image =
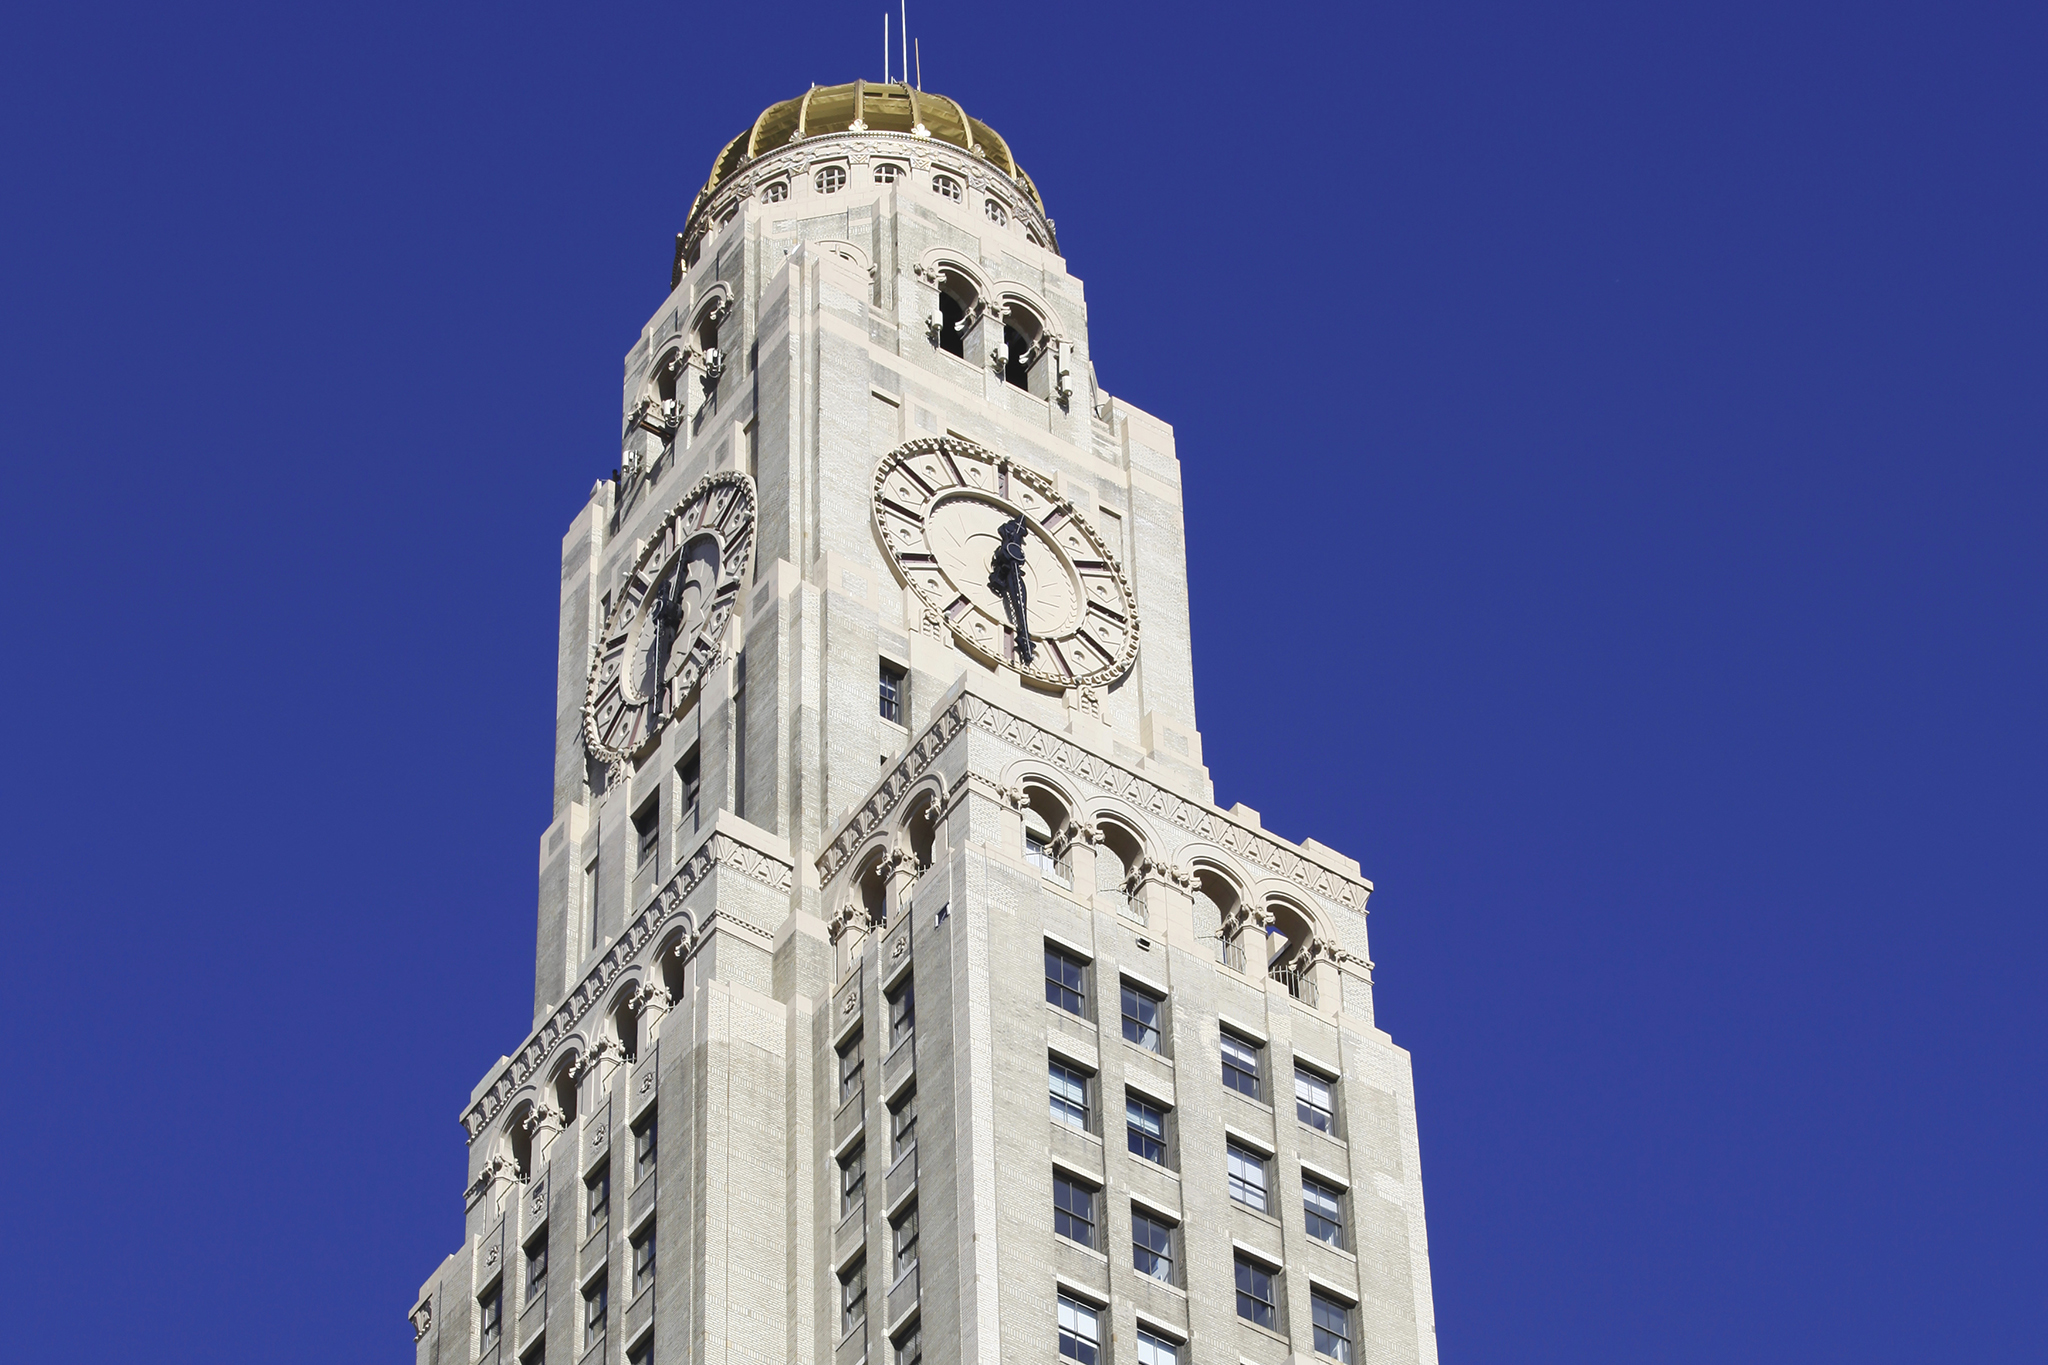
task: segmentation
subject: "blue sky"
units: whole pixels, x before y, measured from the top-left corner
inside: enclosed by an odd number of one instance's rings
[[[926,82],[1003,131],[1041,188],[1090,299],[1094,356],[1105,387],[1176,425],[1186,481],[1200,721],[1219,799],[1356,855],[1372,878],[1380,1022],[1415,1053],[1439,1334],[1446,1362],[2038,1360],[2044,1225],[2042,1031],[2044,356],[2044,10],[2017,5],[1083,6],[914,8]],[[665,290],[672,239],[715,151],[763,106],[811,83],[879,76],[880,7],[19,5],[0,21],[0,441],[6,469],[10,762],[0,1014],[14,1061],[3,1239],[16,1360],[405,1359],[413,1290],[460,1238],[460,1103],[530,1017],[534,839],[548,822],[557,538],[615,452],[618,361]]]

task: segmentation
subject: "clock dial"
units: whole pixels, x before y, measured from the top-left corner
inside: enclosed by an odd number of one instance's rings
[[[929,620],[942,626],[963,646],[1044,686],[1101,686],[1123,675],[1135,658],[1138,636],[1135,599],[1112,552],[1077,508],[1045,476],[957,437],[915,440],[884,458],[875,474],[874,515],[877,534],[901,578],[920,598]],[[992,575],[1006,522],[1020,524],[1022,600],[1032,648],[1028,663],[1019,656],[1014,612]]]
[[[663,727],[686,710],[707,672],[722,656],[726,626],[751,563],[756,495],[750,477],[725,472],[705,478],[671,509],[638,549],[598,636],[584,704],[584,737],[591,756],[617,768],[634,760],[657,739]]]

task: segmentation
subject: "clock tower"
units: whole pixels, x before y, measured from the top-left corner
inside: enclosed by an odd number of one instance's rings
[[[900,84],[820,86],[767,109],[720,153],[677,238],[669,293],[625,355],[617,465],[563,538],[553,821],[539,837],[533,1028],[483,1076],[460,1114],[470,1154],[462,1242],[429,1276],[411,1313],[419,1365],[621,1362],[1255,1362],[1436,1359],[1410,1059],[1375,1022],[1365,918],[1371,885],[1341,852],[1265,831],[1256,810],[1216,807],[1195,713],[1179,468],[1170,427],[1104,391],[1091,353],[1085,298],[1032,182],[1003,138],[952,100]]]

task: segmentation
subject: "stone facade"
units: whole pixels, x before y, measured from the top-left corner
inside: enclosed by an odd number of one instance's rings
[[[675,287],[626,357],[620,470],[598,483],[564,540],[554,820],[540,838],[534,1030],[480,1082],[462,1116],[471,1156],[463,1246],[430,1275],[412,1312],[419,1365],[616,1362],[861,1362],[933,1361],[1057,1361],[1062,1297],[1091,1315],[1101,1359],[1127,1365],[1166,1345],[1182,1363],[1436,1360],[1410,1061],[1373,1020],[1365,882],[1352,859],[1265,833],[1254,810],[1216,808],[1195,721],[1178,464],[1170,428],[1096,387],[1081,286],[1050,247],[1052,224],[984,156],[910,135],[856,131],[788,142],[702,195],[678,251]],[[886,527],[876,470],[919,439],[972,448],[1043,524],[1083,518],[1079,616],[1092,571],[1128,585],[1135,656],[1106,687],[1061,686],[965,634],[966,593],[949,619],[912,586],[918,561]],[[695,647],[687,681],[627,755],[601,761],[593,683],[659,527],[710,478],[745,476],[754,496],[751,541],[703,579],[737,584],[729,615],[676,613],[676,635],[647,634],[649,678]],[[1135,1268],[1133,1210],[1169,1229],[1167,1280]],[[1271,1326],[1239,1317],[1238,1262],[1271,1276]],[[1055,1183],[1086,1194],[1086,1238],[1055,1232]],[[1133,1099],[1159,1117],[1161,1146],[1142,1156],[1127,1123]],[[1305,1223],[1303,1179],[1317,1182],[1341,1232]],[[1058,1063],[1072,1088],[1067,1123],[1049,1113],[1048,1068]],[[1124,1020],[1126,986],[1158,1002],[1152,1022]],[[1231,1174],[1247,1158],[1262,1175],[1265,1210]],[[1226,1086],[1225,1039],[1257,1077]],[[936,174],[968,188],[959,201],[931,188]],[[1318,1311],[1349,1346],[1316,1335]],[[1053,573],[1049,537],[1033,572]]]

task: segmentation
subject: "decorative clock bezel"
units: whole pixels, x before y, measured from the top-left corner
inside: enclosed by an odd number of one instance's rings
[[[582,713],[583,738],[588,754],[616,774],[624,772],[656,746],[666,725],[684,714],[700,690],[705,676],[725,656],[728,625],[751,574],[759,499],[752,479],[745,473],[730,471],[707,475],[678,500],[633,551],[633,558],[591,650]],[[702,619],[688,640],[674,640],[654,697],[636,697],[623,665],[647,625],[642,610],[652,593],[681,565],[690,546],[707,535],[717,542],[720,554],[717,578]],[[608,744],[600,735],[599,712],[615,688],[628,707],[649,707],[652,716],[639,741],[629,746]],[[661,706],[661,691],[668,692],[668,706]],[[719,490],[731,490],[730,496],[718,501]]]
[[[878,463],[872,486],[872,521],[877,538],[898,579],[916,595],[924,611],[926,634],[945,633],[972,656],[1015,672],[1034,686],[1058,691],[1104,687],[1124,677],[1135,662],[1141,633],[1135,595],[1116,555],[1071,500],[1061,494],[1052,480],[1018,461],[952,435],[917,438],[893,450]],[[930,579],[935,574],[950,586],[952,581],[931,550],[911,548],[911,536],[922,537],[924,514],[945,497],[965,495],[1025,518],[1031,529],[1074,572],[1078,619],[1070,630],[1049,636],[1032,629],[1032,640],[1041,645],[1032,664],[1018,661],[1006,625],[958,591],[943,601]],[[1086,632],[1093,611],[1116,623],[1122,635],[1114,650]],[[923,496],[915,508],[903,506],[890,492],[890,482],[901,472]],[[977,639],[964,626],[977,614],[997,626],[995,645]],[[949,482],[933,488],[913,462],[936,457]],[[1062,541],[1077,531],[1093,555],[1076,557]],[[985,481],[977,483],[958,462],[989,471]],[[1081,656],[1080,640],[1091,654],[1078,669],[1068,655]],[[904,554],[927,556],[923,562],[905,564]]]

